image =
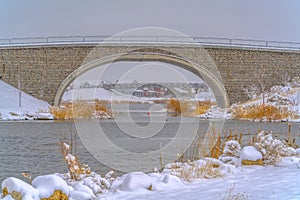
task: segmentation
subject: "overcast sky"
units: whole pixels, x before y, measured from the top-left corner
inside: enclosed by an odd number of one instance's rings
[[[200,78],[191,72],[176,66],[165,63],[157,62],[119,62],[115,63],[111,63],[107,65],[103,65],[87,72],[78,77],[74,83],[75,87],[87,81],[93,84],[97,84],[102,81],[110,81],[114,84],[117,80],[119,83],[130,83],[134,81],[141,83],[146,83],[150,82],[152,83],[173,82],[180,82],[184,83],[191,82],[203,82]]]
[[[293,41],[300,42],[300,0],[294,0],[209,0],[205,1],[197,0],[100,0],[43,0],[0,0],[0,38],[48,36],[85,35],[112,35],[125,30],[142,27],[160,27],[173,29],[184,33],[190,36],[220,37],[288,41]]]

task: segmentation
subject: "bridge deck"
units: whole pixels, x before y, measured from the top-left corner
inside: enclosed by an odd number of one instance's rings
[[[119,44],[129,45],[144,44],[173,45],[200,45],[206,47],[223,47],[233,47],[254,48],[271,49],[275,49],[300,50],[300,42],[292,42],[270,41],[260,40],[238,39],[225,38],[203,37],[184,37],[162,36],[63,36],[61,37],[40,37],[18,38],[0,38],[0,47],[9,47],[16,46],[14,47],[27,46],[34,46],[57,45],[96,45],[100,43],[113,45],[114,44],[121,45]]]

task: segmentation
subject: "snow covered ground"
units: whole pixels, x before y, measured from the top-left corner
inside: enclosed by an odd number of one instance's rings
[[[236,167],[232,166],[225,169],[229,170],[220,178],[206,179],[205,178],[193,180],[192,182],[185,182],[173,175],[156,173],[145,174],[141,172],[135,172],[123,175],[113,182],[113,189],[103,194],[95,196],[93,191],[88,185],[93,186],[96,191],[95,183],[99,178],[90,178],[80,182],[74,183],[72,187],[67,185],[59,175],[52,175],[40,176],[33,180],[33,187],[15,178],[10,178],[2,183],[2,188],[7,187],[21,192],[25,196],[24,200],[37,199],[38,193],[44,197],[49,197],[54,191],[59,189],[63,191],[73,199],[85,200],[89,199],[108,200],[134,200],[138,199],[153,200],[161,199],[168,200],[182,199],[187,200],[210,199],[214,200],[223,199],[268,199],[272,200],[283,199],[300,199],[300,159],[295,157],[286,157],[283,161],[276,166],[250,166]],[[7,196],[2,200],[11,200],[11,196]]]
[[[49,105],[48,103],[37,99],[28,94],[21,92],[21,108],[19,105],[19,90],[4,82],[0,80],[0,95],[1,93],[0,102],[0,120],[10,120],[33,119],[49,119],[53,118],[53,116],[47,112]]]
[[[116,200],[120,199],[133,200],[139,199],[152,200],[162,199],[167,200],[183,199],[181,200],[196,200],[203,199],[207,200],[230,199],[270,199],[274,200],[281,199],[300,199],[300,180],[299,178],[300,174],[299,163],[298,166],[294,165],[287,167],[277,167],[271,166],[267,167],[257,166],[252,166],[235,169],[235,171],[222,178],[212,179],[200,179],[188,184],[177,185],[173,184],[173,188],[165,189],[158,191],[149,191],[145,190],[131,191],[118,191],[112,194],[102,196],[97,199],[102,200]]]
[[[117,200],[121,199],[128,200],[143,199],[148,200],[164,199],[169,200],[182,199],[187,200],[210,199],[236,199],[240,200],[247,199],[300,199],[300,148],[296,149],[273,137],[272,133],[261,131],[257,136],[257,142],[252,146],[246,146],[241,148],[238,142],[234,140],[227,140],[223,153],[219,159],[211,158],[204,158],[194,161],[168,163],[161,172],[157,171],[146,174],[142,172],[133,172],[125,174],[120,177],[115,177],[113,172],[109,172],[104,176],[91,172],[85,168],[87,171],[76,174],[76,180],[69,173],[63,174],[54,174],[38,176],[34,178],[31,185],[19,179],[11,177],[6,179],[2,182],[3,200],[11,200],[13,196],[21,196],[25,200],[37,200],[41,198],[48,198],[56,195],[60,200],[67,196],[72,200],[87,200],[91,199],[104,200]],[[74,156],[68,156],[65,158],[73,162],[72,166],[79,170],[78,162],[75,162]],[[262,160],[266,165],[246,165],[244,161],[257,163]]]

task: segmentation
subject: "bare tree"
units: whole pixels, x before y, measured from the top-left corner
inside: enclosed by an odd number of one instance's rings
[[[245,87],[243,90],[247,95],[249,98],[250,99],[255,99],[259,93],[259,89],[257,85],[253,84],[252,85]]]
[[[258,83],[259,92],[262,94],[263,105],[265,105],[265,101],[266,85],[266,75],[265,77],[266,68],[262,65],[258,67],[256,67],[254,76]]]
[[[281,79],[283,85],[287,85],[287,83],[291,81],[291,79],[290,75],[286,72],[280,75]]]

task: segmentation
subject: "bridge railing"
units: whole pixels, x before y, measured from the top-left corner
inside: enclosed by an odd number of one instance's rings
[[[228,38],[201,37],[191,37],[191,38],[176,36],[62,36],[60,37],[38,37],[16,38],[0,38],[0,47],[3,46],[41,45],[62,44],[96,44],[101,42],[114,43],[164,43],[195,44],[200,44],[204,46],[229,46],[236,47],[234,46],[245,47],[270,48],[300,49],[300,43],[290,42],[271,41],[259,40],[234,39]]]

